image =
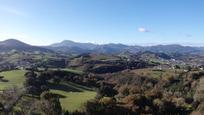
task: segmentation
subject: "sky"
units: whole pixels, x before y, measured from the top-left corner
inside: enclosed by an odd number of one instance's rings
[[[100,44],[111,43],[121,43],[131,45],[144,45],[167,44],[178,44],[187,45],[204,46],[204,0],[0,0],[0,41],[11,38],[14,38],[33,45],[47,45],[65,40],[70,40],[78,42],[87,42]]]

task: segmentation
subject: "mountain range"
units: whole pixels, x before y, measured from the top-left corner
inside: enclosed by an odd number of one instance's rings
[[[65,40],[59,43],[55,43],[48,46],[46,47],[49,49],[51,49],[57,51],[69,52],[82,53],[94,52],[95,53],[107,53],[111,54],[116,53],[127,52],[134,53],[148,51],[159,53],[200,53],[204,52],[204,47],[198,47],[184,46],[176,44],[166,45],[145,46],[141,46],[135,45],[133,46],[121,44],[115,44],[113,43],[100,45],[96,44],[88,43],[84,43],[74,42],[69,40]]]
[[[55,43],[47,46],[36,46],[30,45],[15,39],[7,39],[9,40],[1,41],[0,44],[0,52],[11,51],[9,50],[25,51],[32,52],[36,51],[45,52],[53,52],[72,53],[78,54],[85,53],[99,53],[116,54],[126,52],[134,53],[148,51],[159,53],[186,53],[184,54],[191,53],[204,53],[204,47],[196,47],[184,46],[176,44],[169,45],[165,45],[145,46],[136,46],[138,45],[132,46],[121,44],[115,44],[113,43],[100,45],[91,43],[84,43],[74,42],[69,40],[65,40],[59,43]]]

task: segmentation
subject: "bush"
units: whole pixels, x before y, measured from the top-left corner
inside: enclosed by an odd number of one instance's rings
[[[108,97],[104,97],[100,99],[99,102],[100,103],[104,105],[115,105],[116,104],[116,100],[114,98]]]

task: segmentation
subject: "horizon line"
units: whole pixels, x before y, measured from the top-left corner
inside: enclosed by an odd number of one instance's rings
[[[158,43],[154,42],[156,43],[151,42],[153,43],[149,42],[150,43],[136,43],[130,44],[126,43],[114,42],[101,43],[93,42],[88,42],[90,41],[85,42],[77,41],[68,39],[55,42],[51,43],[47,45],[39,45],[25,42],[22,40],[20,40],[16,38],[9,38],[7,39],[1,40],[0,42],[4,42],[3,41],[14,39],[12,40],[17,40],[24,43],[34,46],[51,46],[49,45],[60,43],[64,41],[69,41],[77,43],[88,43],[96,45],[100,45],[115,44],[119,44],[129,46],[135,46],[148,47],[162,45],[178,45],[186,47],[204,47],[204,43],[194,43],[186,42],[182,43],[176,42],[166,43],[168,42]]]

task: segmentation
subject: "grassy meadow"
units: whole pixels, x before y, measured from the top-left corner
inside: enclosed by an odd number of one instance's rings
[[[23,83],[25,79],[24,75],[26,71],[24,70],[14,70],[10,71],[0,72],[0,75],[5,77],[3,79],[7,81],[0,81],[0,90],[2,90],[8,87],[16,86],[21,87],[23,86]]]
[[[51,90],[53,92],[62,96],[62,98],[60,98],[60,101],[63,109],[66,110],[72,111],[79,110],[80,112],[80,108],[81,110],[83,104],[86,102],[88,101],[86,100],[94,99],[95,95],[96,97],[96,92],[91,90],[91,89],[88,88],[80,85],[69,82],[70,83],[64,83],[59,85]]]

